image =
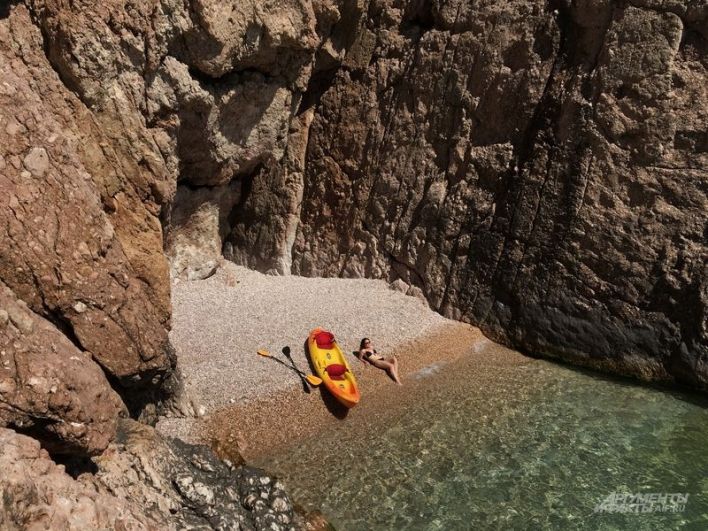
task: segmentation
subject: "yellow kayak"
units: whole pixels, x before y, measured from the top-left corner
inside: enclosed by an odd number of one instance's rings
[[[315,371],[322,380],[329,392],[346,407],[351,408],[359,402],[360,396],[356,380],[344,355],[331,333],[321,328],[316,328],[310,332],[308,340],[308,350]]]

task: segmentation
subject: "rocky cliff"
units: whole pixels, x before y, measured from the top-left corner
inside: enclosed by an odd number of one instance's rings
[[[697,0],[443,2],[439,0],[281,0],[273,2],[196,0],[106,1],[29,0],[0,2],[0,424],[16,431],[2,435],[42,475],[56,477],[47,457],[25,435],[35,438],[56,459],[93,456],[96,465],[116,439],[124,415],[148,417],[175,386],[175,359],[167,337],[170,324],[170,279],[205,278],[224,257],[269,273],[380,278],[421,296],[443,314],[479,325],[490,336],[530,353],[561,358],[608,371],[708,388],[708,131],[708,5]],[[147,527],[177,517],[142,515],[127,507],[124,521]],[[195,525],[213,525],[221,508],[210,507]]]
[[[708,384],[708,292],[706,226],[708,208],[707,63],[708,8],[704,2],[463,2],[371,2],[362,9],[358,30],[341,65],[314,74],[299,111],[301,117],[313,111],[305,155],[255,176],[251,198],[242,199],[248,227],[237,221],[225,249],[235,259],[251,265],[305,275],[363,276],[405,281],[412,291],[422,290],[431,306],[445,315],[477,324],[490,336],[522,350],[645,379],[675,381],[705,389]],[[298,222],[279,231],[273,228],[273,213],[291,212]],[[264,233],[286,251],[262,256]],[[280,196],[264,207],[262,187]],[[283,167],[290,169],[291,185],[279,176]]]
[[[147,426],[126,419],[118,424],[117,438],[90,467],[82,469],[73,468],[76,479],[67,474],[64,465],[56,465],[35,440],[0,427],[0,443],[3,449],[0,459],[3,475],[0,485],[0,529],[147,529],[151,530],[178,529],[231,529],[236,530],[306,528],[307,520],[295,511],[281,483],[256,469],[219,460],[206,447],[189,445],[173,439],[164,439]]]

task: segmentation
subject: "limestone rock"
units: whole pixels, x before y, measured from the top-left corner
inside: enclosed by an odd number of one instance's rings
[[[58,454],[97,454],[104,450],[115,434],[117,418],[126,410],[119,397],[110,387],[100,368],[86,353],[79,350],[53,325],[30,310],[24,302],[16,298],[15,294],[0,281],[0,307],[8,319],[3,326],[0,315],[0,426],[10,426],[39,438],[47,449]]]
[[[432,307],[448,316],[477,324],[494,338],[524,350],[614,372],[708,388],[708,251],[705,237],[706,185],[708,181],[705,130],[708,107],[706,88],[706,11],[689,2],[580,2],[552,7],[540,0],[480,4],[430,0],[402,10],[395,1],[378,2],[356,38],[362,57],[335,71],[320,93],[309,135],[299,225],[292,251],[292,273],[308,275],[377,277],[405,283],[422,291]],[[271,219],[253,221],[253,225],[271,227]]]
[[[214,273],[222,257],[222,244],[229,231],[229,215],[240,197],[240,182],[234,181],[233,183],[221,186],[193,189],[186,186],[178,186],[175,205],[170,218],[170,226],[166,241],[167,253],[170,259],[172,278],[195,280],[206,278]]]
[[[174,261],[173,274],[202,278],[213,271],[212,254],[194,266],[194,254],[217,242],[212,236],[204,247],[205,231],[181,226],[182,212],[205,212],[220,208],[213,199],[218,192],[200,193],[199,187],[240,187],[261,191],[228,213],[229,223],[235,226],[229,243],[235,260],[249,259],[240,246],[248,244],[270,271],[290,272],[290,252],[297,228],[304,162],[292,166],[292,158],[304,159],[308,129],[299,125],[311,121],[312,111],[304,112],[302,97],[314,75],[337,66],[354,39],[364,6],[352,1],[285,1],[272,3],[201,0],[188,5],[177,1],[135,3],[115,0],[99,5],[81,2],[68,6],[62,2],[35,0],[28,3],[48,42],[49,59],[68,87],[91,109],[102,129],[123,146],[129,146],[127,159],[146,160],[153,175],[139,182],[153,194],[170,199],[174,182],[185,186],[174,198],[174,216],[164,216],[172,237],[168,249]],[[251,228],[252,220],[270,206],[278,209],[267,218],[273,226],[263,230]],[[158,184],[167,191],[155,193]]]
[[[309,137],[309,130],[314,114],[314,109],[306,110],[291,122],[286,153],[278,166],[261,168],[251,179],[241,201],[233,211],[229,234],[224,249],[224,256],[229,259],[264,271],[283,275],[290,274],[292,263],[292,251],[300,221],[300,213],[304,188],[305,155]]]
[[[0,24],[0,76],[4,88],[0,93],[0,142],[3,159],[8,162],[0,175],[0,278],[34,313],[56,324],[124,387],[155,386],[172,368],[166,331],[169,321],[169,282],[159,220],[159,201],[154,199],[150,187],[158,189],[164,172],[147,152],[138,157],[139,147],[126,149],[125,145],[130,123],[97,123],[96,118],[65,86],[45,57],[43,39],[25,7],[17,4]]]
[[[87,477],[76,481],[64,471],[64,467],[51,461],[47,453],[36,440],[0,427],[0,470],[0,498],[3,502],[0,511],[0,529],[139,529],[152,530],[174,528],[167,521],[150,517],[144,513],[141,500],[118,498],[103,488],[97,488]]]

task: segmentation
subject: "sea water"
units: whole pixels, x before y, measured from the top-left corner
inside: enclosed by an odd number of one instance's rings
[[[708,529],[708,409],[704,396],[669,392],[619,379],[611,379],[540,360],[516,366],[488,368],[486,378],[469,378],[465,371],[475,360],[471,357],[411,383],[408,389],[419,397],[393,413],[360,423],[339,422],[335,428],[318,434],[258,463],[282,478],[294,499],[309,509],[320,509],[338,530],[467,529]]]

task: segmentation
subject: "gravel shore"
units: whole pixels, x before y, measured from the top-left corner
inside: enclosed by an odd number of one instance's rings
[[[302,388],[279,391],[243,406],[239,405],[223,408],[199,420],[201,433],[205,441],[223,449],[238,447],[241,453],[250,463],[292,446],[296,442],[330,429],[376,430],[398,411],[434,391],[428,383],[445,377],[445,371],[459,371],[459,362],[467,360],[464,381],[470,392],[485,392],[486,374],[499,372],[500,368],[530,362],[531,359],[487,340],[476,328],[460,323],[448,323],[423,336],[403,344],[395,352],[400,361],[403,386],[398,386],[380,370],[360,364],[353,365],[363,400],[350,411],[340,406],[325,392],[315,390],[307,395]],[[449,376],[460,379],[459,374]]]
[[[377,350],[384,354],[397,353],[401,358],[401,372],[404,376],[416,365],[406,360],[406,345],[451,327],[469,331],[475,338],[482,339],[481,333],[473,327],[446,319],[430,309],[424,301],[390,289],[383,280],[318,278],[266,275],[226,262],[215,275],[205,280],[177,282],[172,287],[173,318],[170,338],[176,350],[187,393],[200,413],[208,415],[228,407],[248,405],[283,392],[302,390],[301,380],[290,368],[256,354],[262,348],[288,363],[281,350],[288,346],[296,366],[306,372],[310,372],[304,346],[309,331],[318,325],[332,331],[353,365],[359,361],[352,355],[363,336],[372,338]],[[158,426],[164,433],[194,440],[194,419],[162,419]],[[367,367],[366,372],[378,373],[380,379],[392,384],[382,371]],[[443,357],[440,352],[429,351],[430,364]]]

